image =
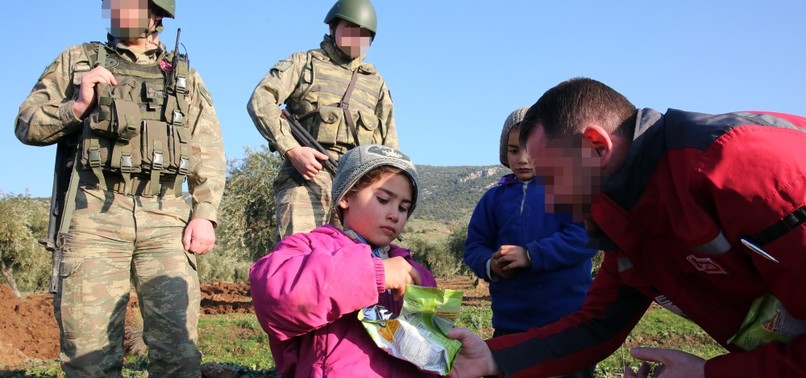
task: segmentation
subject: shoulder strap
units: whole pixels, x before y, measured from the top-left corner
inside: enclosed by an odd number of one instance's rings
[[[94,41],[85,43],[82,46],[89,61],[91,67],[102,66],[107,67],[107,50],[104,44],[100,42]]]
[[[166,90],[167,98],[163,108],[163,117],[170,125],[170,130],[175,130],[180,135],[179,145],[180,162],[175,176],[174,187],[174,194],[178,197],[182,195],[182,184],[187,174],[190,163],[191,153],[189,146],[190,140],[182,140],[181,135],[187,135],[186,128],[191,127],[187,123],[187,119],[189,107],[186,97],[190,91],[190,70],[188,57],[175,49],[170,55],[171,71],[166,77]],[[152,170],[152,182],[159,179],[158,171]],[[153,185],[152,189],[158,188],[158,185]],[[169,146],[160,146],[165,149]]]
[[[100,148],[98,138],[89,138],[82,143],[89,143],[88,156],[89,164],[99,183],[99,187],[106,188],[106,182],[103,173],[100,161]],[[100,62],[105,64],[107,54],[106,50],[100,42],[99,41],[83,43],[82,46],[89,61],[90,68],[95,68]],[[68,220],[67,225],[69,229],[69,220],[72,214],[68,214],[67,218]]]
[[[352,74],[351,80],[343,97],[341,102],[339,103],[339,107],[342,108],[345,116],[345,119],[349,127],[354,139],[355,145],[359,147],[360,143],[357,131],[354,120],[350,111],[349,110],[349,101],[352,93],[356,84],[359,73],[359,69],[357,67]]]
[[[760,247],[770,243],[797,227],[806,222],[806,206],[803,206],[786,215],[779,221],[770,226],[756,235],[752,235],[749,239],[755,244]]]

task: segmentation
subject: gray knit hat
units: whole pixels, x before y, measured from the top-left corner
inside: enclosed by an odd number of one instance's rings
[[[408,214],[412,213],[416,205],[419,182],[418,176],[414,165],[408,156],[397,150],[383,145],[360,145],[348,151],[339,158],[337,171],[332,186],[332,199],[331,212],[335,215],[340,200],[357,181],[367,173],[375,168],[386,165],[401,169],[410,179],[412,186],[412,202]]]
[[[508,140],[510,132],[513,128],[519,126],[530,106],[526,106],[518,109],[509,114],[509,115],[506,119],[502,130],[500,142],[500,154],[499,156],[501,164],[509,168],[507,155]]]

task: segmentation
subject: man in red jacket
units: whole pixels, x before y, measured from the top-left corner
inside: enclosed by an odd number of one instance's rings
[[[693,321],[731,353],[707,360],[681,351],[658,348],[634,348],[631,355],[645,361],[637,372],[627,371],[627,377],[648,376],[651,369],[660,377],[806,376],[806,278],[806,157],[806,117],[767,112],[748,112],[713,115],[670,110],[663,114],[651,109],[637,109],[622,95],[596,80],[577,78],[563,82],[546,92],[530,109],[522,122],[521,141],[525,143],[536,174],[546,178],[546,210],[572,209],[578,220],[583,220],[596,245],[608,253],[581,309],[548,326],[484,341],[465,329],[453,330],[452,337],[462,340],[464,348],[454,364],[453,377],[496,375],[533,377],[562,375],[593,364],[614,353],[653,301]]]

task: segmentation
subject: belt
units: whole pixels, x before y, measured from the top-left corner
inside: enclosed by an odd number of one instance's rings
[[[159,182],[152,182],[149,176],[145,176],[132,173],[128,188],[121,174],[113,172],[104,172],[104,179],[106,183],[106,188],[101,189],[121,194],[128,195],[148,197],[152,197],[152,186],[155,184],[160,186],[156,192],[156,196],[161,197],[167,195],[174,194],[175,175],[161,176]],[[84,171],[79,174],[81,184],[84,183],[88,186],[98,188],[99,184],[97,179],[92,171]]]

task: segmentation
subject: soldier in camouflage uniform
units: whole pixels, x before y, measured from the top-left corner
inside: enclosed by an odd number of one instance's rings
[[[285,159],[273,185],[276,199],[276,218],[280,237],[299,232],[307,232],[327,222],[333,173],[323,170],[323,162],[328,156],[298,142],[291,134],[288,121],[281,116],[281,103],[326,150],[332,158],[337,159],[348,150],[358,145],[380,144],[399,149],[394,120],[393,103],[385,82],[373,65],[362,62],[376,33],[376,12],[369,0],[339,0],[330,10],[324,21],[329,27],[330,33],[324,37],[319,49],[295,53],[273,66],[255,89],[247,107],[253,121],[272,149],[278,151]]]
[[[58,265],[58,291],[53,301],[60,332],[62,369],[68,377],[121,377],[125,312],[131,283],[135,285],[144,321],[144,339],[149,349],[149,376],[154,377],[199,377],[201,355],[196,345],[200,298],[196,256],[209,252],[214,243],[217,211],[225,185],[226,162],[219,123],[209,94],[200,76],[181,55],[169,54],[159,40],[162,18],[175,16],[174,0],[104,0],[102,5],[112,17],[108,44],[94,42],[67,48],[46,69],[21,107],[14,126],[17,138],[25,144],[41,146],[77,142],[70,192],[65,209],[59,244],[62,255]],[[189,193],[183,197],[183,181],[187,180]]]

